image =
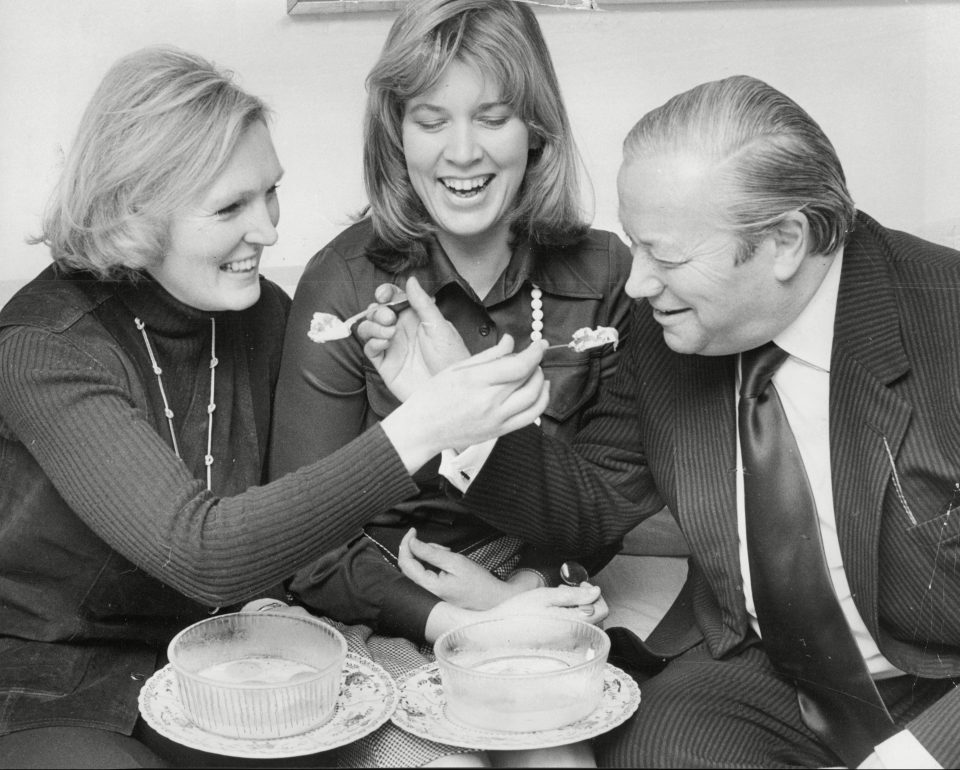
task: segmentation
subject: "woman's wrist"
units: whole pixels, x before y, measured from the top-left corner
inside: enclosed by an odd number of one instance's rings
[[[428,643],[432,644],[446,631],[475,620],[480,620],[483,612],[463,609],[442,600],[436,604],[428,616],[425,626],[424,637]]]
[[[434,450],[425,439],[422,421],[410,418],[404,404],[403,404],[384,418],[379,424],[396,451],[409,474],[413,474],[433,457],[440,453],[440,449]]]
[[[518,587],[518,592],[549,586],[550,582],[545,574],[531,567],[519,567],[512,572],[506,581],[511,584]]]

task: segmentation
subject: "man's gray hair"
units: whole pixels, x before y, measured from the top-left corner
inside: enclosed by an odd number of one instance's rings
[[[640,157],[689,154],[707,161],[723,195],[718,203],[723,221],[742,238],[741,259],[748,257],[765,234],[771,232],[789,212],[801,211],[810,223],[811,253],[830,254],[842,246],[853,227],[855,207],[847,188],[842,167],[832,144],[815,121],[792,100],[764,82],[748,76],[737,76],[706,83],[675,96],[643,117],[624,140],[624,163]]]

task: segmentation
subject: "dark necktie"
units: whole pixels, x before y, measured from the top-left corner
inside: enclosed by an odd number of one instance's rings
[[[742,374],[739,411],[739,427],[743,466],[747,544],[753,595],[764,648],[777,670],[796,684],[801,712],[806,724],[850,767],[856,767],[877,745],[896,731],[872,680],[836,597],[824,554],[815,502],[797,444],[771,378],[788,354],[771,343],[742,354]]]

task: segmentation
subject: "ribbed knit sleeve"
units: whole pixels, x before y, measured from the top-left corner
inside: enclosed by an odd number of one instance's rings
[[[267,484],[229,498],[216,498],[187,469],[146,420],[135,404],[128,385],[100,360],[75,346],[67,336],[21,327],[0,333],[0,419],[28,449],[66,502],[98,536],[133,563],[184,594],[209,605],[223,605],[243,600],[276,584],[320,554],[353,538],[366,520],[418,491],[382,430],[376,426],[331,456]]]

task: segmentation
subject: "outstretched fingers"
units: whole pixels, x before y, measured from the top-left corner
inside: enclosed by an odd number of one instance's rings
[[[423,563],[413,552],[410,545],[412,540],[416,540],[416,529],[410,528],[402,539],[398,551],[398,567],[404,575],[418,585],[432,592],[436,588],[437,574],[425,567]]]

